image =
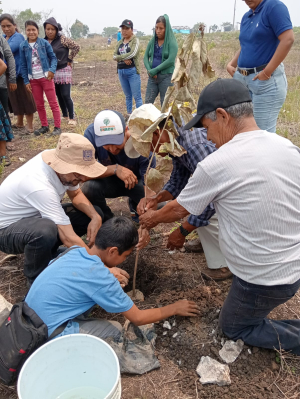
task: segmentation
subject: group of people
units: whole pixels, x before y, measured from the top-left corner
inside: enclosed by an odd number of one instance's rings
[[[175,62],[178,50],[178,45],[175,36],[171,27],[168,15],[165,14],[157,19],[155,26],[154,34],[147,46],[144,57],[144,65],[148,74],[148,80],[145,99],[145,103],[154,103],[157,96],[160,95],[160,101],[162,105],[168,87],[172,85],[171,80],[175,66]],[[143,103],[141,92],[140,66],[139,62],[140,42],[133,32],[133,23],[130,19],[125,19],[120,26],[122,38],[119,35],[113,58],[117,63],[118,75],[126,99],[127,117],[131,116],[133,104],[133,97],[136,104],[136,108],[140,107]]]
[[[0,99],[2,106],[0,110],[3,115],[1,119],[3,126],[0,137],[0,162],[7,166],[11,163],[6,153],[6,143],[13,139],[13,134],[9,117],[9,112],[13,113],[17,118],[14,128],[22,134],[28,134],[33,133],[37,136],[50,132],[44,102],[44,95],[46,96],[52,112],[54,121],[54,128],[51,135],[59,135],[61,131],[61,117],[67,120],[70,125],[76,125],[74,106],[71,96],[72,74],[72,63],[80,48],[77,43],[61,34],[62,27],[54,18],[50,18],[43,24],[45,35],[44,39],[39,37],[39,27],[35,21],[26,20],[25,27],[27,39],[19,32],[13,17],[9,14],[1,14],[0,23],[4,35],[0,39],[0,58],[6,62],[7,74],[3,71],[0,78]],[[42,127],[34,131],[33,116],[37,110]],[[24,125],[24,115],[26,119],[26,125]]]
[[[103,338],[120,336],[121,325],[113,321],[86,318],[86,314],[96,303],[110,313],[121,313],[137,326],[158,321],[174,315],[196,316],[200,313],[196,302],[183,300],[157,309],[140,310],[122,290],[128,284],[129,274],[118,267],[134,249],[141,250],[150,242],[149,230],[159,224],[181,221],[180,225],[168,238],[168,248],[182,248],[186,237],[197,228],[207,263],[203,276],[217,281],[232,278],[231,288],[220,313],[219,326],[226,336],[257,347],[283,349],[300,355],[300,320],[271,320],[266,317],[276,307],[292,298],[300,286],[300,150],[288,140],[274,134],[280,104],[284,99],[287,87],[280,84],[285,78],[282,62],[294,39],[287,8],[278,0],[245,0],[252,10],[244,16],[241,25],[241,50],[228,67],[235,79],[219,79],[206,86],[200,95],[196,114],[190,122],[179,127],[171,115],[178,136],[176,140],[187,152],[180,157],[172,156],[173,170],[168,181],[159,193],[151,193],[145,185],[145,174],[152,156],[144,157],[135,148],[131,139],[130,120],[128,127],[122,114],[113,110],[101,110],[83,136],[70,133],[61,133],[56,149],[44,151],[10,174],[0,186],[0,251],[12,254],[24,253],[24,270],[29,290],[25,300],[48,327],[49,336],[83,332]],[[117,62],[120,80],[131,90],[131,104],[127,97],[127,106],[132,107],[134,74],[138,74],[138,39],[132,35],[132,22],[126,19],[122,24],[122,39],[118,43],[114,58]],[[149,44],[146,53],[149,77],[147,95],[153,99],[157,89],[162,93],[171,75],[171,66],[167,63],[169,51],[158,32]],[[151,150],[158,152],[163,144],[170,143],[169,131],[165,130],[166,116],[150,102],[128,109],[132,119],[146,116],[154,123],[160,121],[152,135]],[[256,59],[247,57],[247,50],[261,34],[277,36],[272,51],[262,51]],[[105,199],[127,196],[132,218],[115,217]],[[157,32],[164,27],[169,46],[174,45],[167,15],[156,24]],[[140,129],[139,143],[145,140]],[[66,192],[70,201],[62,202]],[[150,167],[156,167],[154,156]],[[269,96],[263,105],[262,96]],[[30,51],[29,42],[23,46]],[[264,105],[266,114],[262,115]]]

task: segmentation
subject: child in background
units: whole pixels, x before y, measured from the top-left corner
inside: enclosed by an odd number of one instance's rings
[[[39,28],[35,21],[29,20],[25,22],[25,26],[27,38],[20,46],[21,73],[28,91],[32,92],[34,98],[36,103],[38,112],[42,127],[33,133],[37,136],[49,132],[48,122],[44,102],[44,92],[46,96],[53,114],[54,122],[55,126],[52,135],[57,135],[61,134],[61,123],[60,112],[56,96],[54,83],[53,80],[57,65],[57,59],[50,44],[45,40],[38,37],[39,33]]]

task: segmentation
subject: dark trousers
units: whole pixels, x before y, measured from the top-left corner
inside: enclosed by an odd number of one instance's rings
[[[275,348],[280,350],[280,347],[286,351],[290,351],[295,354],[300,355],[300,320],[295,319],[291,320],[272,320],[267,318],[268,314],[276,307],[286,302],[294,296],[300,286],[300,280],[291,285],[266,286],[250,284],[235,276],[234,275],[231,287],[220,314],[219,325],[226,336],[234,340],[241,339],[247,344],[253,346],[271,349]]]
[[[69,116],[70,119],[74,119],[75,115],[74,114],[74,108],[73,101],[71,97],[71,84],[59,84],[55,83],[55,89],[59,104],[60,107],[64,118]]]
[[[162,106],[164,99],[167,90],[169,86],[174,86],[171,82],[172,74],[165,74],[158,73],[157,78],[153,78],[149,76],[147,86],[145,100],[145,104],[152,103],[152,105],[155,101],[156,97],[160,94],[160,101]]]
[[[8,119],[11,124],[11,121],[9,115],[8,95],[8,89],[6,88],[0,88],[0,101],[4,109]]]
[[[56,257],[58,247],[62,244],[59,238],[57,226],[54,222],[48,219],[37,217],[25,218],[7,227],[0,230],[0,250],[5,253],[12,254],[25,254],[24,267],[24,273],[27,278],[31,282],[46,268],[51,260]],[[71,204],[62,204],[65,213],[69,216],[73,229],[78,236],[83,236],[87,231],[87,227],[91,219],[82,212],[78,210]],[[103,214],[99,208],[95,208],[102,218]]]
[[[123,196],[128,196],[131,200],[132,207],[136,212],[136,208],[140,200],[145,196],[143,183],[141,179],[139,180],[137,185],[130,190],[125,188],[125,183],[116,176],[111,176],[106,178],[100,179],[91,180],[83,184],[82,190],[85,195],[93,204],[98,206],[104,213],[104,221],[105,221],[114,216],[111,210],[107,205],[106,198],[115,198]]]

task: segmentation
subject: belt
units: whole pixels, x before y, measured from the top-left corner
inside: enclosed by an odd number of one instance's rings
[[[259,72],[263,70],[264,70],[267,65],[267,64],[254,68],[248,69],[249,68],[243,69],[242,69],[238,67],[237,68],[238,72],[244,76],[247,76],[251,74]]]

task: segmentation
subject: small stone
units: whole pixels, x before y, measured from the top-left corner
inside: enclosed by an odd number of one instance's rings
[[[171,326],[169,322],[170,321],[166,321],[163,323],[163,327],[168,329],[171,330]]]
[[[220,357],[228,364],[228,363],[232,363],[235,361],[242,351],[244,344],[244,342],[240,339],[235,342],[230,340],[231,341],[226,341],[223,347],[219,352]]]
[[[24,158],[19,157],[19,161],[24,162],[27,160]]]
[[[275,361],[272,361],[271,364],[271,370],[273,371],[277,371],[281,368],[280,367]]]
[[[230,374],[230,370],[228,365],[224,365],[213,359],[208,356],[202,356],[199,364],[196,370],[200,378],[200,382],[203,384],[209,384],[207,383],[216,384],[219,386],[231,385]]]
[[[172,338],[176,338],[178,335],[178,333],[175,333],[172,337]]]
[[[251,349],[248,349],[248,353],[251,354],[252,354]]]
[[[168,252],[170,256],[171,255],[174,255],[176,252],[176,250],[173,250]]]
[[[176,322],[175,319],[172,325],[172,327],[175,327],[176,326]]]
[[[163,332],[164,337],[166,334],[167,336],[167,331]]]
[[[259,352],[259,348],[257,347],[253,347],[252,351],[254,355],[255,354]]]

